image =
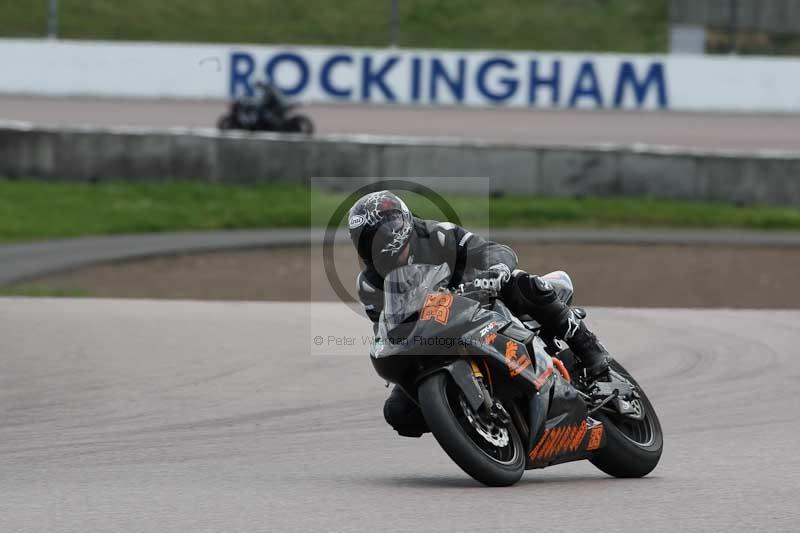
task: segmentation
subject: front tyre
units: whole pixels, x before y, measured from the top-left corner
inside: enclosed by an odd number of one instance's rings
[[[617,413],[598,411],[595,416],[604,424],[606,436],[606,445],[595,453],[591,460],[594,465],[604,472],[612,476],[622,478],[636,478],[645,476],[653,470],[659,462],[663,448],[663,435],[660,423],[653,407],[643,390],[632,376],[617,361],[611,360],[611,370],[630,382],[636,387],[640,396],[639,400],[644,416],[642,420],[635,420]]]
[[[442,371],[429,376],[420,385],[418,391],[419,403],[427,424],[439,444],[456,464],[477,481],[489,486],[508,486],[518,482],[524,471],[526,457],[521,439],[513,423],[490,417],[482,406],[479,413],[475,413],[466,402],[463,394],[447,372]]]

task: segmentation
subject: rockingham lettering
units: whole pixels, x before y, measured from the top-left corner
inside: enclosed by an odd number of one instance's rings
[[[667,65],[660,58],[641,56],[636,59],[612,55],[583,56],[560,54],[423,51],[388,51],[360,49],[293,48],[289,50],[260,48],[258,52],[239,50],[231,51],[229,59],[229,96],[253,95],[257,80],[272,80],[287,96],[318,101],[342,101],[362,103],[388,103],[429,105],[504,106],[550,108],[631,109],[639,108],[666,109],[670,107]]]

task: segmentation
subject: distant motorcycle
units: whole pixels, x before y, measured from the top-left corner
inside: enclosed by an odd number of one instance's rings
[[[312,135],[314,130],[313,124],[309,117],[303,114],[293,112],[300,105],[286,102],[275,87],[268,84],[260,83],[256,85],[259,92],[256,96],[243,96],[236,99],[231,103],[229,111],[218,120],[217,127],[221,130],[227,130],[236,129],[254,131],[267,131],[297,133]]]

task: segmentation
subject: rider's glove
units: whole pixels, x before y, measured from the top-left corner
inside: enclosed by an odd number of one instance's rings
[[[511,279],[511,270],[506,264],[500,263],[489,267],[489,271],[494,271],[500,273],[503,285]]]
[[[492,265],[488,270],[480,272],[476,275],[473,283],[476,288],[486,290],[497,292],[500,292],[504,283],[510,279],[511,275],[509,267],[503,264]]]

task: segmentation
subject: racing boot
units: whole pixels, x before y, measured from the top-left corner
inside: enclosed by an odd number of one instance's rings
[[[609,366],[609,359],[610,355],[594,334],[588,329],[583,321],[574,317],[573,312],[567,327],[567,333],[562,337],[567,343],[581,365],[586,371],[587,375],[591,381],[610,381]]]
[[[412,401],[400,387],[394,386],[384,405],[384,418],[397,432],[400,436],[417,438],[430,431],[427,426],[420,408]]]
[[[529,315],[541,323],[545,331],[567,342],[591,380],[609,381],[608,359],[609,354],[593,333],[586,326],[582,320],[584,313],[577,313],[566,303],[560,299],[552,284],[546,279],[517,270],[503,290],[503,299],[514,313]]]

